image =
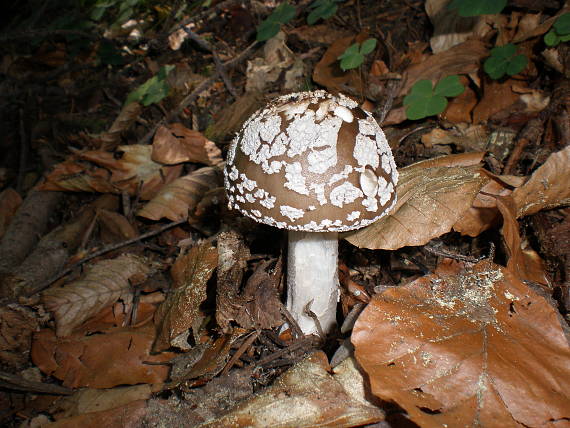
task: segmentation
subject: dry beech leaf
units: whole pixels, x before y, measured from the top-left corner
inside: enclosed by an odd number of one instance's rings
[[[407,411],[409,418],[423,428],[448,426],[453,427],[528,427],[565,426],[563,421],[570,417],[570,350],[557,310],[541,296],[528,287],[508,270],[484,260],[468,271],[450,268],[445,272],[424,277],[404,286],[390,289],[374,298],[357,320],[352,337],[357,360],[369,376],[372,392],[381,399],[395,402]]]
[[[347,87],[354,89],[355,91],[359,91],[362,86],[362,79],[360,73],[355,69],[350,70],[343,72],[340,68],[338,57],[351,45],[356,42],[363,43],[369,36],[365,33],[361,33],[355,37],[353,36],[340,38],[331,44],[321,59],[316,65],[313,72],[313,80],[317,83],[323,86],[330,92],[346,92]]]
[[[39,324],[37,314],[27,307],[14,304],[12,305],[4,305],[0,309],[0,360],[3,366],[12,369],[21,369],[28,365],[29,351],[33,332],[38,330]]]
[[[116,328],[106,333],[87,336],[72,336],[58,339],[51,329],[43,329],[34,335],[31,352],[32,360],[42,371],[63,381],[63,385],[72,388],[86,387],[97,388],[109,388],[119,385],[131,385],[143,383],[160,383],[166,380],[169,369],[166,364],[152,364],[169,361],[173,356],[172,352],[153,355],[150,350],[155,336],[155,326],[149,323],[143,327],[133,328]]]
[[[56,321],[57,336],[66,336],[71,334],[72,330],[107,306],[111,305],[119,299],[129,303],[132,296],[132,284],[142,282],[152,270],[148,262],[143,258],[130,254],[125,254],[111,260],[103,260],[88,267],[85,274],[80,280],[69,283],[62,287],[51,287],[42,294],[42,301],[46,309],[53,313]]]
[[[112,149],[119,145],[121,138],[120,139],[122,133],[129,129],[139,116],[142,111],[142,105],[137,102],[131,102],[130,104],[124,105],[119,114],[109,129],[109,130],[99,135],[98,139],[102,142],[100,148],[104,150]]]
[[[570,205],[570,146],[568,146],[560,151],[550,155],[544,164],[533,173],[527,183],[515,190],[512,195],[517,205],[517,217],[520,217],[533,214],[541,210],[554,208],[563,205]]]
[[[530,248],[523,249],[519,231],[519,225],[516,219],[516,205],[512,197],[508,196],[497,196],[496,201],[497,207],[500,211],[503,219],[502,233],[509,257],[507,268],[521,279],[535,282],[541,284],[546,285],[550,284],[546,275],[546,271],[544,263],[535,251]]]
[[[200,425],[201,428],[236,427],[264,428],[271,426],[282,428],[332,427],[336,428],[366,425],[384,420],[384,414],[382,410],[360,399],[356,400],[330,372],[325,353],[319,351],[312,354],[288,370],[276,380],[274,384],[252,398],[239,405],[224,416]]]
[[[135,238],[138,234],[135,228],[123,214],[104,209],[99,209],[97,212],[97,218],[101,225],[101,230],[102,240],[105,242],[118,242],[130,239]]]
[[[177,345],[177,341],[185,339],[188,332],[194,325],[195,320],[200,316],[199,306],[206,298],[206,285],[214,270],[217,266],[218,258],[216,249],[209,241],[205,241],[193,247],[185,254],[178,257],[171,270],[173,281],[173,286],[166,300],[159,308],[156,314],[156,323],[158,327],[158,332],[155,344],[153,346],[153,351],[159,351]]]
[[[483,81],[483,97],[473,109],[473,124],[487,123],[489,119],[504,112],[510,113],[512,112],[508,109],[520,99],[520,94],[513,90],[514,85],[520,86],[520,81],[513,79],[507,79],[503,81],[498,81],[487,79]]]
[[[430,240],[450,231],[453,226],[471,206],[474,199],[481,188],[488,180],[479,165],[446,167],[433,165],[443,164],[447,156],[436,160],[430,160],[417,163],[399,170],[399,181],[397,187],[397,204],[391,213],[365,228],[342,235],[350,243],[361,248],[394,250],[407,246],[423,245]],[[450,157],[450,162],[457,162],[457,157]]]
[[[223,161],[221,152],[214,142],[210,141],[199,132],[194,130],[190,130],[180,123],[175,123],[159,127],[154,137],[151,160],[162,164],[171,165],[186,162],[193,162],[200,163],[212,166],[220,164]]]
[[[50,412],[56,420],[77,416],[82,414],[108,410],[120,407],[137,400],[146,400],[150,398],[153,392],[152,386],[147,384],[123,387],[118,387],[111,389],[83,389],[70,396],[64,397],[59,400],[50,408]]]
[[[222,183],[219,171],[213,167],[203,167],[185,176],[179,178],[162,188],[155,197],[139,210],[137,215],[143,217],[153,220],[158,220],[164,217],[173,221],[185,219],[191,214],[206,192],[222,185]]]
[[[148,413],[147,400],[137,400],[129,403],[123,406],[101,411],[85,413],[57,421],[49,424],[50,428],[69,428],[86,427],[84,428],[95,427],[116,428],[144,426],[143,419]]]
[[[0,192],[0,238],[3,236],[14,215],[21,204],[22,203],[22,199],[18,192],[11,188],[8,188]]]
[[[496,226],[500,218],[500,213],[497,207],[496,196],[509,196],[512,192],[512,188],[521,185],[523,178],[512,176],[496,176],[490,172],[484,171],[490,179],[480,190],[473,202],[472,205],[457,222],[453,225],[453,229],[461,234],[473,237],[477,236],[484,231]]]
[[[151,160],[152,145],[130,145],[128,146],[119,146],[117,151],[113,152],[99,151],[91,151],[75,154],[65,161],[57,165],[48,176],[45,183],[40,186],[38,190],[75,191],[110,193],[119,194],[126,190],[131,196],[139,195],[144,200],[150,200],[163,185],[171,182],[179,176],[182,169],[182,165],[172,166],[164,166]]]

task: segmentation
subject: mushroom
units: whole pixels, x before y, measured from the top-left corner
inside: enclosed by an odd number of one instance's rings
[[[341,94],[335,96],[321,90],[310,92],[294,93],[279,97],[255,113],[247,120],[229,148],[225,170],[225,183],[229,207],[261,223],[288,230],[287,297],[286,306],[305,334],[318,333],[315,314],[324,333],[330,332],[336,324],[336,308],[339,297],[337,264],[338,250],[338,232],[353,230],[369,225],[389,212],[396,203],[395,187],[398,175],[391,151],[383,132],[370,113],[360,108],[356,102]]]

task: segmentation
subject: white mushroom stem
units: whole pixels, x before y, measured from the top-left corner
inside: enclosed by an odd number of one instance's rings
[[[306,314],[306,308],[308,304],[310,309],[317,317],[324,333],[330,333],[336,323],[336,309],[339,297],[338,274],[338,234],[334,232],[310,232],[288,231],[287,308],[299,325],[302,331],[306,334],[318,333],[314,319]]]

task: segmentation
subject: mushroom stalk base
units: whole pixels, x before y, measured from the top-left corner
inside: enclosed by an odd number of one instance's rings
[[[309,303],[309,308],[317,317],[324,333],[329,333],[336,324],[336,309],[339,295],[338,278],[338,232],[310,232],[288,231],[288,238],[287,307],[287,308],[305,334],[319,333],[313,318],[307,315],[305,309]]]

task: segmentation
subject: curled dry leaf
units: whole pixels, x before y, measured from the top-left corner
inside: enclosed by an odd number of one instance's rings
[[[153,220],[158,220],[164,217],[174,221],[185,219],[191,214],[206,192],[222,185],[222,183],[219,171],[213,167],[204,167],[193,172],[188,175],[179,178],[162,188],[154,198],[138,211],[137,215]]]
[[[397,204],[391,213],[365,228],[342,235],[350,243],[362,248],[395,250],[407,246],[423,245],[430,240],[450,231],[453,226],[471,206],[475,197],[488,179],[481,169],[479,165],[465,166],[432,166],[445,164],[446,159],[449,164],[458,163],[460,158],[452,156],[417,163],[399,170],[399,181],[397,187]]]
[[[453,225],[453,229],[461,234],[473,237],[477,236],[484,231],[496,226],[500,218],[500,214],[497,207],[496,196],[507,196],[511,194],[513,187],[516,187],[522,183],[522,178],[513,176],[496,176],[487,171],[484,172],[490,179],[480,190],[473,202],[472,205],[457,222]]]
[[[519,232],[519,225],[516,219],[516,204],[511,196],[496,196],[496,201],[497,207],[501,213],[503,220],[502,233],[509,257],[507,268],[521,279],[531,281],[548,286],[550,283],[546,275],[545,265],[540,257],[535,251],[530,248],[522,248],[522,244]]]
[[[453,269],[421,278],[405,286],[393,288],[375,297],[357,320],[352,336],[357,360],[369,376],[372,392],[381,399],[395,402],[407,411],[410,418],[421,427],[461,426],[500,427],[535,427],[556,426],[556,422],[570,418],[570,365],[570,350],[557,310],[505,268],[483,260],[468,271]]]
[[[533,214],[543,209],[549,209],[564,205],[570,204],[570,146],[568,146],[560,151],[550,155],[544,164],[533,173],[527,183],[515,190],[512,195],[517,205],[517,217],[520,217]]]
[[[136,120],[139,116],[142,110],[142,106],[137,102],[131,102],[130,104],[124,105],[119,114],[111,126],[109,130],[99,135],[101,143],[99,147],[103,150],[108,150],[114,148],[119,145],[121,134],[130,128],[130,127]]]
[[[194,323],[200,315],[200,305],[206,298],[206,285],[212,273],[217,266],[218,258],[216,249],[208,240],[191,248],[187,253],[178,257],[172,268],[171,273],[174,281],[172,289],[165,302],[161,305],[156,314],[156,323],[158,327],[157,337],[152,349],[156,352],[177,345],[179,341],[185,340],[190,329],[194,327]]]
[[[172,165],[187,162],[193,162],[200,163],[212,166],[220,164],[223,161],[220,149],[216,146],[214,142],[210,141],[199,132],[194,130],[190,130],[180,123],[175,123],[165,126],[161,126],[157,131],[154,137],[151,157],[153,161],[167,165]]]
[[[149,275],[151,268],[145,259],[131,254],[125,254],[111,260],[104,260],[90,266],[84,276],[79,280],[68,284],[63,287],[51,287],[42,294],[42,301],[47,310],[53,313],[55,318],[57,335],[61,337],[71,334],[72,330],[107,306],[111,305],[119,299],[129,303],[132,296],[132,284],[141,282]]]
[[[97,217],[101,225],[101,237],[104,242],[118,242],[134,238],[137,236],[137,232],[135,228],[124,215],[116,212],[104,209],[99,209],[97,212]]]
[[[128,146],[119,146],[117,152],[95,151],[90,151],[73,155],[67,160],[57,165],[47,178],[45,183],[39,186],[39,190],[74,191],[79,191],[109,193],[119,193],[126,191],[132,196],[139,195],[144,200],[151,199],[163,185],[171,182],[180,175],[182,166],[165,166],[151,160],[152,146],[144,145],[130,145]]]
[[[166,364],[155,364],[168,361],[174,356],[170,353],[164,353],[156,355],[151,355],[150,351],[155,335],[155,326],[150,323],[142,327],[136,328],[117,328],[104,334],[98,334],[87,336],[72,336],[59,339],[51,329],[43,329],[34,335],[31,354],[33,363],[39,367],[44,373],[51,375],[63,381],[63,385],[72,388],[84,387],[99,388],[109,388],[119,385],[130,385],[144,383],[157,383],[164,382],[167,378],[169,369]]]
[[[281,428],[317,427],[350,427],[370,424],[384,420],[384,414],[380,409],[364,401],[362,397],[355,399],[337,377],[346,380],[343,376],[329,374],[329,368],[326,356],[323,352],[315,352],[285,372],[273,385],[235,408],[227,414],[221,417],[200,425],[202,428],[219,427],[247,427],[262,428],[270,426],[277,426]],[[358,371],[350,371],[353,376],[359,375]]]

